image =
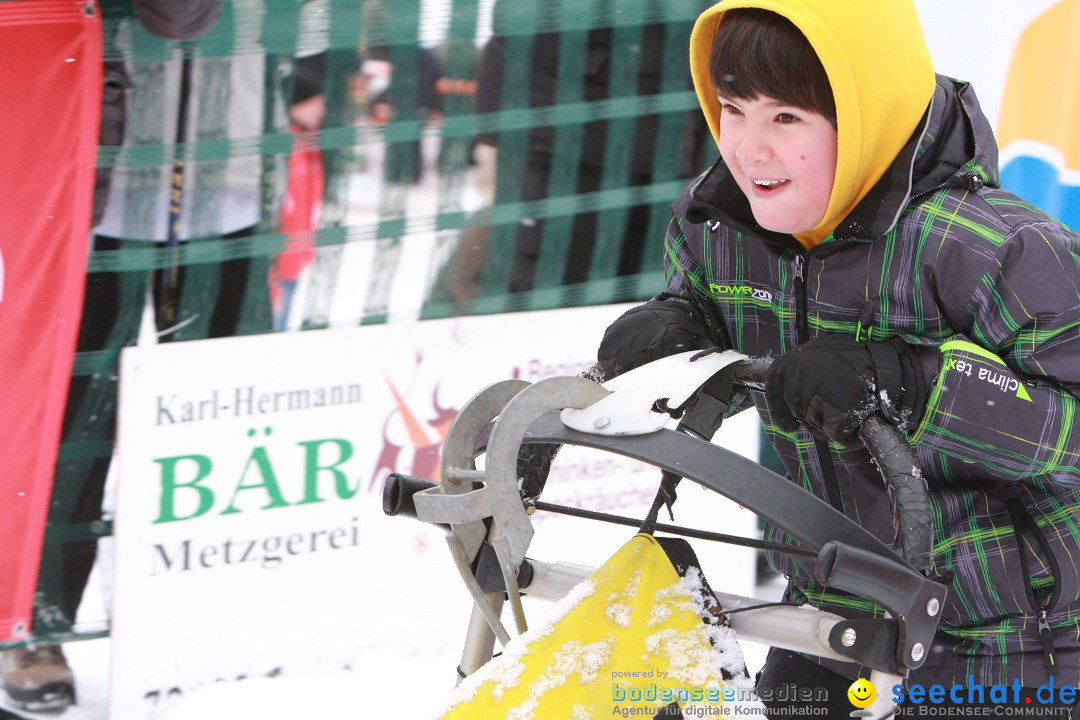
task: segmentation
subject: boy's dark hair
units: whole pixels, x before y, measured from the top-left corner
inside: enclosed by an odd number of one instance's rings
[[[836,108],[828,77],[815,51],[801,31],[789,21],[776,13],[759,9],[739,8],[725,12],[713,41],[710,63],[711,78],[719,94],[734,99],[748,100],[765,95],[792,106],[817,112],[831,120],[836,126]]]

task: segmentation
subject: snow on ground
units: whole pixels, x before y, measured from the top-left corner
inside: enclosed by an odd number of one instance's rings
[[[384,643],[360,653],[350,670],[285,675],[275,678],[256,678],[207,686],[182,698],[163,705],[160,720],[236,720],[243,717],[264,720],[354,720],[359,717],[401,716],[422,720],[435,717],[452,693],[468,616],[467,601],[462,597],[444,598],[444,612],[427,618],[382,618],[382,623],[409,623],[417,633],[395,647]],[[34,720],[108,720],[109,638],[66,644],[65,651],[77,679],[79,703],[60,715],[25,715]],[[754,643],[740,642],[752,675],[763,662],[767,649]],[[763,599],[777,599],[784,586],[774,579],[758,586],[753,595]],[[88,595],[81,617],[97,617],[102,608],[98,592]],[[100,590],[101,575],[96,571],[90,589]],[[529,612],[542,613],[547,604],[533,603]],[[148,657],[168,649],[148,650]],[[427,636],[428,642],[417,642],[417,636]]]
[[[433,717],[443,707],[454,688],[460,645],[439,648],[425,647],[382,648],[379,652],[361,656],[353,670],[293,675],[276,678],[257,678],[208,686],[167,707],[162,720],[235,720],[239,718],[258,718],[262,720],[294,720],[301,717],[313,720],[354,720],[358,717],[381,717],[391,712],[419,720]],[[61,715],[27,715],[35,720],[108,720],[108,660],[109,642],[108,638],[69,644],[64,648],[77,678],[79,703]],[[741,642],[748,666],[753,674],[763,661],[766,649],[756,644]],[[780,586],[769,584],[761,588],[760,597],[777,592]],[[458,627],[463,636],[465,624],[463,620]]]

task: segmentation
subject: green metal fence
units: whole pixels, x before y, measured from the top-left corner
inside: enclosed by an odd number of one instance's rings
[[[661,246],[670,204],[693,172],[704,168],[714,150],[696,111],[687,65],[689,27],[707,3],[700,0],[441,0],[396,0],[228,0],[215,30],[199,41],[172,42],[133,32],[134,18],[126,1],[102,0],[107,61],[125,61],[136,79],[140,65],[183,54],[198,58],[257,57],[264,66],[263,133],[240,137],[207,137],[183,144],[137,143],[100,148],[99,167],[156,168],[183,158],[192,163],[240,158],[261,158],[262,215],[253,235],[224,243],[207,236],[171,249],[133,242],[91,253],[89,272],[146,274],[172,265],[210,267],[241,257],[268,261],[285,247],[275,221],[293,137],[281,120],[295,58],[325,51],[327,116],[317,141],[324,154],[327,181],[324,210],[301,308],[301,330],[415,318],[544,309],[645,299],[662,288]],[[58,574],[64,548],[111,535],[111,521],[70,522],[68,503],[88,491],[82,468],[109,460],[113,452],[116,378],[120,351],[130,338],[76,356],[75,381],[98,385],[101,412],[77,415],[60,451],[61,464],[42,563],[39,602],[44,609],[63,588]],[[73,627],[70,619],[39,616],[34,640],[46,642],[101,636],[108,627]],[[489,76],[493,41],[501,46],[501,86],[493,92]],[[250,295],[266,293],[265,276],[248,277]],[[387,88],[371,70],[393,68]],[[239,333],[268,331],[255,323],[240,328]],[[490,106],[477,113],[478,92]],[[437,107],[423,105],[434,88]],[[405,295],[404,306],[387,298]],[[142,305],[142,295],[123,300]],[[432,85],[432,66],[441,80]]]

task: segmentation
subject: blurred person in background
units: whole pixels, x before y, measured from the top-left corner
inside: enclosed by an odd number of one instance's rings
[[[525,154],[521,183],[505,201],[533,201],[571,192],[581,194],[601,191],[608,144],[608,122],[601,120],[584,124],[574,178],[551,177],[556,155],[567,150],[556,146],[556,127],[534,127],[529,130],[526,148],[503,148],[505,153]],[[612,78],[620,71],[612,66],[629,60],[612,56],[613,28],[598,28],[588,31],[584,57],[578,57],[580,94],[574,101],[596,102],[610,98]],[[541,33],[534,37],[529,63],[528,106],[534,108],[554,106],[559,95],[561,33]],[[513,52],[513,39],[496,32],[481,51],[477,74],[476,113],[491,113],[502,109],[508,52]],[[465,301],[476,297],[492,232],[488,226],[468,228],[450,271],[452,276],[450,300]],[[533,289],[546,220],[527,216],[518,224],[507,291],[513,294]],[[665,26],[654,24],[641,27],[636,94],[643,97],[675,89],[661,86],[665,52],[685,52],[667,44]],[[628,150],[630,157],[628,173],[620,184],[633,187],[652,184],[659,116],[648,115],[637,118]],[[573,284],[588,280],[598,226],[597,212],[574,215],[562,283]],[[500,194],[499,173],[507,168],[499,158],[499,132],[487,132],[477,135],[474,156],[480,188],[494,205],[504,201]],[[645,204],[628,207],[618,264],[619,276],[639,272],[651,207]],[[698,112],[686,113],[676,158],[678,178],[691,178],[703,162],[708,128]],[[495,5],[496,28],[500,27],[499,14],[507,12],[505,2]],[[690,90],[689,80],[679,89]]]
[[[315,254],[315,241],[325,189],[323,158],[315,133],[322,128],[326,110],[325,96],[323,90],[326,56],[321,54],[297,59],[293,72],[291,101],[288,110],[293,147],[289,160],[286,188],[279,216],[279,230],[285,234],[285,251],[275,258],[270,270],[270,291],[273,308],[274,332],[285,331],[300,275],[311,264]]]
[[[442,61],[433,50],[420,46],[415,47],[417,72],[413,81],[395,74],[390,49],[384,46],[376,46],[364,53],[362,67],[372,72],[371,117],[374,124],[384,124],[393,119],[415,119],[427,124],[441,115],[443,104],[439,86],[444,74]],[[390,146],[385,167],[385,176],[388,181],[400,183],[418,184],[425,173],[421,139]],[[399,153],[392,150],[399,144],[404,151]],[[406,110],[406,99],[410,100]]]

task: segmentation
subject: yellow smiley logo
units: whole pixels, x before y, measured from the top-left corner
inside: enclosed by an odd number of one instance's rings
[[[852,705],[857,708],[865,708],[871,705],[874,701],[876,697],[876,689],[867,679],[859,678],[849,687],[847,695]]]

